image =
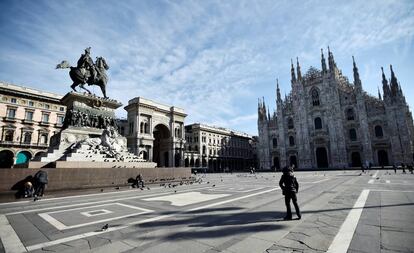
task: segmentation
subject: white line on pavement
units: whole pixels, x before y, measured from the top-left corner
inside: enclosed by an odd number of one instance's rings
[[[41,217],[59,230],[64,230],[81,227],[91,225],[93,224],[106,222],[114,220],[118,220],[120,219],[143,214],[153,212],[153,210],[151,210],[134,206],[124,204],[120,203],[107,203],[107,204],[92,206],[88,206],[79,208],[69,209],[51,212],[44,213],[40,213],[39,216]],[[51,214],[57,213],[68,212],[76,210],[81,210],[87,208],[92,208],[105,206],[109,206],[110,205],[118,205],[133,209],[135,209],[140,211],[142,212],[135,213],[131,213],[126,215],[118,216],[113,217],[100,220],[96,220],[91,222],[88,222],[70,226],[67,226],[50,215]]]
[[[371,190],[365,189],[361,193],[359,197],[343,223],[338,232],[327,251],[329,253],[346,253],[352,240],[354,233],[360,218],[361,214],[370,191]]]
[[[132,189],[130,190],[117,191],[111,192],[98,193],[79,195],[68,196],[62,197],[46,198],[42,199],[42,202],[54,200],[59,200],[66,199],[77,198],[93,196],[97,196],[97,195],[101,196],[111,194],[116,194],[132,192],[137,191],[137,189]],[[18,204],[22,204],[30,202],[33,202],[33,200],[26,200],[24,201],[18,201],[10,202],[0,203],[0,206],[7,205]],[[150,189],[154,189],[152,190],[163,188],[161,187],[155,187]]]
[[[371,191],[384,192],[396,192],[409,193],[413,193],[414,191],[406,190],[394,190],[378,189],[370,189]]]
[[[26,248],[24,246],[17,235],[14,229],[13,229],[5,215],[0,215],[0,239],[2,242],[5,252],[19,253],[23,252],[27,252]]]
[[[376,178],[379,172],[379,170],[377,170],[373,176],[372,177],[372,178]]]
[[[374,179],[370,179],[368,182],[368,184],[373,184],[374,183]]]
[[[19,211],[7,213],[4,215],[11,215],[27,213],[34,212],[50,210],[57,209],[65,208],[69,207],[84,206],[102,203],[114,202],[119,201],[125,200],[136,199],[146,197],[159,196],[171,194],[170,192],[166,193],[166,192],[162,193],[157,193],[145,195],[141,195],[128,197],[112,199],[90,202],[74,204],[58,206],[54,206],[50,207],[42,208]],[[202,188],[197,188],[180,191],[181,192],[195,191],[210,188],[212,187],[200,187]]]
[[[389,184],[390,182],[390,180],[386,180],[386,183]]]
[[[176,214],[171,214],[167,215],[163,215],[134,222],[128,223],[128,225],[117,227],[111,227],[107,230],[98,232],[90,232],[77,235],[59,239],[43,243],[35,244],[36,245],[27,246],[27,249],[30,251],[39,249],[59,244],[71,241],[88,237],[105,233],[120,230],[134,225],[152,222],[155,221],[171,217],[172,217]],[[275,189],[267,190],[252,194],[223,201],[211,204],[206,205],[196,208],[191,209],[185,212],[189,212],[202,209],[210,208],[210,207],[228,203],[242,199],[250,197],[255,196],[277,190],[279,189]]]

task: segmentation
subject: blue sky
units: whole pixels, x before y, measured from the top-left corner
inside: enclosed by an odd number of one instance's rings
[[[257,99],[263,96],[273,112],[275,105],[275,85],[278,77],[282,94],[290,92],[290,58],[299,57],[303,74],[311,65],[320,68],[320,48],[326,49],[329,44],[339,67],[352,81],[352,54],[356,58],[364,89],[373,95],[377,95],[377,86],[381,86],[381,66],[386,67],[386,74],[389,78],[389,64],[392,64],[412,111],[414,107],[414,41],[414,1],[378,1],[260,1],[216,1],[212,0],[176,1],[159,0],[133,1],[37,1],[26,0],[8,1],[2,0],[0,4],[0,80],[62,94],[68,93],[71,82],[67,70],[55,70],[56,63],[67,59],[73,66],[85,48],[90,45],[92,57],[101,56],[105,57],[110,67],[109,72],[108,95],[126,104],[130,98],[140,96],[184,108],[188,115],[186,123],[199,122],[226,127],[257,135]],[[127,115],[123,109],[118,111],[119,116]],[[96,86],[95,91],[100,94]]]

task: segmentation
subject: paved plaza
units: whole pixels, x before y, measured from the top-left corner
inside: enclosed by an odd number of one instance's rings
[[[199,182],[190,185],[165,186],[153,185],[144,190],[131,189],[78,196],[55,197],[50,196],[36,202],[28,201],[0,204],[0,252],[168,252],[232,252],[236,253],[271,252],[414,252],[414,175],[384,170],[373,170],[361,175],[360,171],[295,172],[300,185],[298,199],[302,212],[301,220],[284,221],[285,211],[284,198],[278,185],[281,173],[259,173],[255,175],[245,173],[196,175]],[[107,223],[108,229],[101,229]]]

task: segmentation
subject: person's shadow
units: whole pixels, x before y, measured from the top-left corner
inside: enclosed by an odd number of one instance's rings
[[[34,179],[32,175],[28,176],[24,179],[19,181],[12,186],[11,189],[12,190],[16,190],[15,196],[16,198],[20,198],[24,197],[25,185],[26,182],[31,182],[33,186],[34,184]]]

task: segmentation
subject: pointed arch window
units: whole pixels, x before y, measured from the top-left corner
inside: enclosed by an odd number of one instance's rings
[[[319,92],[318,93],[317,89],[313,89],[311,92],[312,101],[312,105],[314,106],[318,106],[320,105]]]
[[[276,148],[277,146],[277,138],[273,138],[273,147]]]
[[[315,130],[320,129],[322,129],[322,121],[320,117],[316,117],[318,118],[315,118],[314,122],[315,128]]]
[[[350,109],[347,109],[346,113],[347,119],[348,121],[355,120],[355,116],[354,111],[352,108],[348,108]]]
[[[293,129],[294,127],[293,119],[291,118],[289,118],[288,121],[288,129]]]
[[[376,127],[375,125],[375,136],[379,138],[383,137],[383,130],[381,126],[377,125]]]
[[[352,128],[352,129],[349,130],[349,134],[351,142],[352,141],[356,141],[357,139],[357,135],[356,130]]]
[[[293,136],[289,136],[289,144],[290,146],[294,146],[295,145],[295,141]]]

